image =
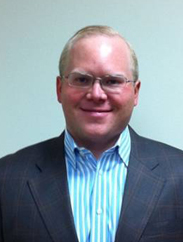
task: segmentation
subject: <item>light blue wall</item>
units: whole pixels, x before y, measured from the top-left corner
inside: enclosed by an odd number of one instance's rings
[[[63,46],[69,37],[80,28],[92,24],[100,24],[109,25],[124,35],[132,44],[138,55],[140,67],[140,76],[142,83],[140,102],[134,113],[131,124],[139,133],[145,136],[162,141],[183,149],[183,127],[182,123],[183,113],[183,88],[182,84],[183,44],[183,0],[177,0],[100,0],[39,0],[35,1],[27,0],[0,0],[0,127],[0,157],[12,152],[25,146],[59,135],[64,128],[64,119],[59,105],[56,100],[55,85],[55,78],[58,73],[58,60]]]

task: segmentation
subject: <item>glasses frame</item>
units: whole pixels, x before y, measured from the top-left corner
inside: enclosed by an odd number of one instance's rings
[[[68,76],[62,75],[61,78],[69,80],[68,81],[68,85],[75,88],[82,89],[88,89],[92,87],[96,81],[97,80],[98,80],[102,89],[107,92],[115,93],[116,91],[105,86],[103,86],[102,80],[107,77],[114,77],[114,78],[118,77],[122,77],[124,80],[124,86],[128,83],[133,83],[133,86],[136,82],[135,80],[131,80],[127,79],[124,75],[117,74],[111,75],[112,74],[107,74],[101,77],[97,77],[91,74],[79,72],[72,72],[67,75]],[[86,76],[93,78],[92,79],[91,85],[87,86],[78,86],[74,85],[71,83],[69,77],[73,74],[80,74]],[[122,88],[123,90],[123,85]]]

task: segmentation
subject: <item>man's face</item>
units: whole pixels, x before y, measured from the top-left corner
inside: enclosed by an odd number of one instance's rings
[[[62,105],[66,121],[66,125],[68,130],[79,146],[83,146],[87,147],[89,143],[94,143],[107,142],[112,145],[117,139],[129,122],[134,106],[137,105],[140,83],[138,82],[134,85],[131,83],[127,83],[121,91],[117,93],[108,93],[103,90],[97,81],[90,89],[79,89],[68,85],[67,79],[61,80],[59,76],[57,79],[57,94],[58,100]],[[96,77],[101,77],[107,74],[119,74],[124,75],[128,80],[133,80],[132,74],[130,69],[131,65],[130,62],[129,49],[122,39],[118,37],[95,36],[91,36],[86,38],[81,39],[76,42],[71,50],[67,66],[64,75],[66,76],[72,72],[84,72],[92,75]]]

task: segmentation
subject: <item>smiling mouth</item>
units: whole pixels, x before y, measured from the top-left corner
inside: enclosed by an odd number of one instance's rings
[[[113,110],[104,110],[90,109],[81,109],[82,111],[92,113],[108,113],[112,111]]]

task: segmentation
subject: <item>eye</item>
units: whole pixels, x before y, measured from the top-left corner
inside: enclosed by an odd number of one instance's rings
[[[74,80],[77,82],[81,84],[84,84],[88,82],[89,81],[87,77],[83,76],[79,77],[78,77]]]
[[[86,86],[90,84],[91,80],[91,79],[90,77],[86,75],[85,75],[76,74],[72,75],[72,84],[76,86]]]
[[[124,83],[124,80],[120,78],[116,77],[110,77],[112,76],[104,78],[103,83],[103,85],[108,86],[115,86],[113,87],[118,86],[119,86]]]

